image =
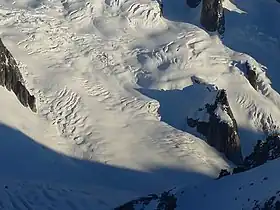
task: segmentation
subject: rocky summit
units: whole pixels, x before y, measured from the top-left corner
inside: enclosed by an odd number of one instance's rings
[[[243,160],[241,151],[240,138],[239,139],[237,124],[230,107],[227,97],[226,91],[222,89],[223,90],[217,90],[215,100],[213,104],[209,103],[206,103],[205,106],[199,109],[198,112],[206,112],[209,116],[208,121],[203,120],[199,119],[188,118],[187,122],[190,127],[195,127],[197,131],[206,137],[208,144],[214,147],[219,151],[224,153],[228,159],[238,165],[242,164]]]

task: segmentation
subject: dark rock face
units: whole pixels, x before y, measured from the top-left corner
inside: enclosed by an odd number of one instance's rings
[[[225,22],[225,20],[223,8],[221,0],[204,0],[202,5],[201,18],[200,20],[203,27],[205,27],[205,29],[212,32],[217,31],[220,33],[218,34],[223,34],[225,30],[224,28]]]
[[[203,0],[202,5],[201,15],[200,22],[203,27],[207,30],[211,32],[215,32],[216,30],[222,37],[225,31],[225,19],[224,10],[222,4],[222,0]],[[187,0],[187,5],[192,8],[196,7],[200,4],[201,0]]]
[[[225,90],[218,90],[214,104],[206,104],[204,108],[198,110],[201,111],[205,110],[209,115],[209,122],[201,121],[200,119],[196,119],[188,118],[186,123],[191,127],[196,127],[197,131],[206,137],[208,144],[214,147],[219,151],[224,153],[226,157],[234,163],[238,165],[242,164],[243,160],[241,150],[240,140],[238,134],[237,128],[237,124],[229,105],[226,92]]]
[[[221,170],[217,179],[219,179],[225,176],[231,175],[230,174],[230,172],[229,171],[225,169],[221,169]]]
[[[148,195],[149,196],[138,198],[140,199],[133,200],[120,206],[114,209],[117,210],[133,210],[140,209],[144,210],[147,207],[151,207],[149,206],[151,202],[152,201],[156,201],[157,205],[152,207],[154,208],[152,209],[159,210],[175,210],[177,206],[176,201],[177,203],[177,199],[176,196],[169,191],[163,193],[159,195],[154,194]]]
[[[252,86],[255,90],[258,90],[257,83],[257,73],[256,75],[255,67],[253,67],[247,60],[245,64],[246,72],[246,73],[248,80]]]
[[[254,150],[251,154],[244,159],[244,164],[234,169],[233,173],[237,173],[245,171],[259,166],[264,164],[265,163],[270,160],[273,160],[280,157],[280,135],[270,135],[264,140],[263,141],[259,140],[256,145],[255,144]]]
[[[264,140],[259,140],[256,145],[255,144],[254,150],[251,154],[244,159],[243,164],[233,169],[232,174],[240,173],[251,169],[257,167],[266,163],[267,161],[276,159],[280,157],[280,135],[270,135]],[[224,176],[230,175],[230,173],[226,169],[222,169],[218,178],[218,179]]]
[[[273,196],[269,198],[264,201],[261,202],[257,201],[254,202],[254,205],[252,209],[255,210],[280,210],[280,195],[279,197],[280,191],[278,191],[275,196]]]
[[[23,106],[27,107],[29,106],[32,111],[35,112],[37,111],[36,107],[35,98],[33,95],[31,95],[23,84],[23,79],[15,60],[11,54],[8,50],[4,45],[1,39],[0,40],[0,85],[7,88],[7,90],[11,91],[12,90],[15,94]]]

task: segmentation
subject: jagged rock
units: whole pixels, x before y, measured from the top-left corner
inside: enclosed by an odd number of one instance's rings
[[[23,83],[23,79],[16,62],[12,55],[4,45],[1,39],[0,40],[0,85],[7,88],[7,90],[11,91],[12,90],[15,94],[20,102],[23,106],[27,107],[29,106],[32,111],[35,112],[37,111],[36,107],[35,98],[34,96],[30,94],[26,88]]]
[[[171,193],[171,189],[170,191],[164,192],[161,194],[160,195],[152,194],[145,197],[142,197],[138,199],[133,200],[122,205],[114,209],[117,210],[133,210],[140,209],[144,210],[147,206],[148,207],[152,200],[156,202],[156,206],[152,209],[161,210],[175,210],[177,205],[177,199],[175,195]]]
[[[270,135],[264,140],[263,141],[259,140],[254,148],[254,151],[247,157],[245,159],[243,164],[246,170],[259,166],[270,160],[273,160],[279,157],[280,157],[280,136],[278,135]]]
[[[238,166],[233,169],[232,174],[240,173],[246,171],[264,164],[265,163],[270,160],[273,160],[280,157],[280,135],[276,134],[272,134],[274,135],[270,135],[264,140],[259,140],[256,145],[255,144],[254,150],[251,154],[244,159],[243,164]],[[231,174],[229,173],[224,172],[228,170],[224,169],[223,169],[220,171],[220,175],[218,178],[229,175]]]
[[[280,210],[280,200],[279,193],[280,191],[278,191],[275,196],[273,196],[261,202],[257,201],[255,201],[255,203],[252,209],[253,210]]]
[[[240,165],[242,166],[239,166],[233,169],[232,175],[233,174],[244,172],[247,170],[245,166],[244,168],[244,165]]]
[[[218,89],[218,87],[214,84],[209,84],[203,79],[199,77],[195,76],[191,76],[191,79],[194,84],[204,85],[209,92],[217,91]]]
[[[204,0],[202,4],[201,17],[200,22],[201,20],[201,25],[207,30],[211,32],[219,31],[219,34],[223,35],[225,30],[225,20],[224,11],[221,0]]]
[[[228,170],[224,169],[221,169],[221,170],[217,179],[219,179],[225,176],[227,176],[231,174]]]
[[[256,72],[255,67],[253,67],[247,60],[245,63],[246,73],[248,80],[252,86],[255,90],[259,90],[257,88],[257,76]]]
[[[242,164],[243,160],[241,150],[240,140],[238,134],[237,128],[237,124],[229,105],[226,92],[225,90],[218,90],[216,95],[214,104],[206,104],[204,108],[198,110],[200,111],[204,111],[210,116],[207,122],[200,119],[196,119],[190,118],[187,119],[187,124],[191,127],[196,127],[197,131],[206,137],[208,144],[214,147],[219,151],[224,153],[226,157],[234,163],[238,165]]]
[[[225,18],[224,11],[222,3],[222,0],[203,0],[202,2],[202,6],[200,22],[203,27],[207,30],[211,32],[215,32],[216,30],[222,37],[225,31]],[[201,2],[201,0],[187,0],[187,5],[192,8],[194,8],[198,6]]]

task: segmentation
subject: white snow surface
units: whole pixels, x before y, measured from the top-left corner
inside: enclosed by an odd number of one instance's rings
[[[168,189],[174,187],[205,183],[217,176],[221,168],[231,167],[224,156],[211,147],[192,130],[181,131],[186,128],[186,118],[193,115],[209,97],[209,91],[203,85],[193,84],[192,77],[196,76],[206,83],[226,89],[232,111],[237,121],[244,155],[249,154],[257,140],[263,137],[263,132],[279,131],[280,125],[280,100],[279,96],[280,86],[277,82],[277,73],[280,60],[275,58],[280,54],[279,42],[280,30],[276,23],[280,14],[280,5],[275,1],[260,0],[256,3],[252,0],[223,2],[229,10],[226,14],[226,31],[225,38],[222,42],[216,35],[210,35],[199,27],[199,9],[189,9],[183,0],[174,1],[164,0],[163,17],[156,1],[148,0],[0,0],[0,38],[17,61],[27,87],[37,100],[38,113],[34,114],[19,103],[14,95],[3,88],[0,89],[2,106],[0,114],[1,146],[1,169],[0,182],[4,184],[0,192],[0,207],[7,209],[90,209],[95,210],[110,209],[135,197]],[[257,62],[259,92],[253,89],[244,75],[241,65],[247,58]],[[264,73],[265,65],[273,85]],[[265,11],[268,15],[263,18]]]
[[[232,127],[233,127],[233,122],[231,118],[227,113],[225,110],[226,109],[219,104],[216,109],[215,112],[216,116],[218,116],[221,122],[223,122],[227,124]]]

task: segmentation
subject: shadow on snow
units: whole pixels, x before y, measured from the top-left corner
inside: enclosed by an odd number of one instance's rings
[[[158,111],[161,117],[161,121],[162,121],[175,128],[189,133],[201,139],[205,139],[206,138],[187,125],[187,117],[190,117],[192,113],[198,110],[201,106],[207,102],[204,101],[209,93],[204,86],[195,84],[186,87],[181,90],[177,89],[171,90],[159,90],[155,89],[141,88],[137,89],[140,93],[146,96],[159,102],[160,106]],[[243,154],[248,155],[252,150],[257,140],[264,138],[264,134],[245,128],[238,126],[238,132],[242,141],[242,150]]]
[[[251,56],[260,63],[268,68],[268,75],[272,81],[272,87],[278,92],[280,92],[280,83],[277,81],[279,77],[279,73],[280,59],[277,58],[280,54],[280,30],[278,18],[280,17],[280,4],[276,0],[272,1],[263,0],[257,1],[249,0],[251,1],[234,0],[237,7],[246,13],[241,14],[234,12],[226,11],[226,28],[225,37],[223,41],[225,45],[237,52],[245,53]]]
[[[180,169],[157,166],[151,168],[149,172],[143,172],[109,165],[97,162],[77,159],[60,154],[39,144],[21,132],[2,124],[0,126],[0,149],[1,171],[1,178],[7,178],[11,180],[33,181],[47,183],[57,183],[72,187],[91,186],[104,187],[109,189],[133,192],[138,195],[144,195],[148,193],[152,193],[164,190],[175,185],[184,183],[186,185],[195,181],[210,178],[205,175]]]
[[[280,61],[278,58],[280,54],[280,30],[278,18],[280,17],[280,4],[275,0],[268,1],[264,0],[257,1],[251,0],[243,1],[245,0],[230,0],[241,10],[246,13],[238,13],[234,11],[225,10],[225,18],[226,22],[225,25],[226,29],[223,41],[224,45],[237,52],[245,53],[251,56],[260,63],[268,68],[268,75],[272,81],[272,87],[278,92],[280,92],[280,83],[278,82]],[[196,8],[189,8],[187,5],[186,0],[162,0],[163,4],[163,15],[166,19],[177,22],[181,22],[193,24],[201,28],[203,28],[200,23],[200,12],[202,3]]]

